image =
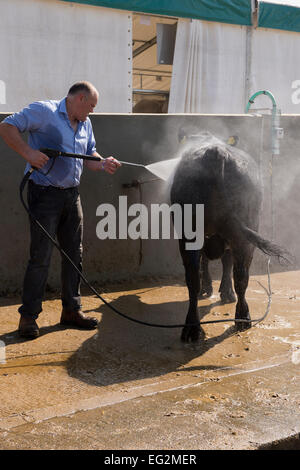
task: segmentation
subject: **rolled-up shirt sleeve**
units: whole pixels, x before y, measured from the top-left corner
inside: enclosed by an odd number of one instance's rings
[[[21,111],[13,114],[4,119],[5,123],[13,125],[18,128],[19,132],[31,131],[39,129],[42,125],[44,121],[45,113],[45,108],[41,102],[35,102],[26,107]]]
[[[95,151],[96,153],[96,143],[92,127],[92,125],[89,119],[88,120],[88,138],[87,149],[87,153],[88,155],[92,155]]]

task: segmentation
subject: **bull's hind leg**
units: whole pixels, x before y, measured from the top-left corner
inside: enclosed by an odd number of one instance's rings
[[[222,303],[231,303],[236,301],[236,297],[233,290],[232,281],[232,270],[233,264],[232,253],[230,249],[226,249],[221,259],[223,268],[222,278],[219,290]]]
[[[212,281],[209,271],[209,261],[203,250],[201,250],[200,265],[200,291],[199,296],[200,298],[204,296],[210,297],[211,296],[213,292]]]
[[[185,270],[185,277],[189,295],[189,307],[186,319],[186,326],[182,329],[181,340],[185,342],[192,341],[197,341],[199,338],[201,329],[199,324],[198,303],[198,296],[200,288],[199,268],[200,262],[200,250],[186,250],[184,239],[179,241],[180,250]]]
[[[234,260],[233,268],[234,286],[237,297],[238,298],[236,308],[235,319],[238,320],[235,324],[238,330],[243,330],[251,327],[251,323],[249,321],[251,319],[248,305],[245,298],[246,288],[247,290],[249,279],[249,270],[251,263],[253,255],[253,250],[251,246],[243,249],[237,250],[233,252]],[[244,322],[240,320],[249,320]]]

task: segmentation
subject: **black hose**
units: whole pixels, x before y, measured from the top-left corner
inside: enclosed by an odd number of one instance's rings
[[[254,323],[256,324],[264,320],[269,312],[271,303],[271,297],[270,276],[269,267],[270,259],[268,262],[268,271],[269,289],[267,290],[263,285],[259,283],[265,290],[268,296],[268,305],[265,314],[260,318],[255,320],[249,319],[237,319],[233,318],[217,320],[212,320],[200,321],[196,323],[186,324],[168,324],[168,325],[145,322],[131,317],[120,311],[104,299],[93,287],[67,254],[30,211],[24,200],[23,193],[25,187],[31,175],[34,171],[38,171],[37,169],[31,168],[24,176],[21,182],[19,190],[20,192],[20,197],[22,204],[32,220],[43,232],[58,250],[71,264],[87,287],[107,306],[117,314],[122,317],[128,320],[142,325],[159,328],[174,328],[193,327],[208,324],[227,322],[235,322]]]

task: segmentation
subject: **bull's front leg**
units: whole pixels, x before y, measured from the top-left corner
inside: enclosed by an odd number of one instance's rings
[[[200,262],[200,250],[185,250],[184,242],[180,239],[180,250],[185,270],[185,277],[189,295],[189,307],[186,319],[186,324],[182,331],[181,338],[182,342],[197,341],[199,338],[201,329],[199,324],[198,303],[198,296],[200,288],[199,266]]]

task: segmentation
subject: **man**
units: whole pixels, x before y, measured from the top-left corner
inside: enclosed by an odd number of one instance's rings
[[[97,152],[91,122],[88,116],[94,109],[97,104],[99,95],[95,87],[90,82],[78,82],[71,87],[66,98],[59,101],[46,101],[32,103],[20,112],[10,116],[0,123],[0,135],[8,145],[27,161],[26,172],[31,166],[38,169],[32,173],[28,185],[28,202],[30,211],[52,236],[57,238],[60,245],[81,271],[82,264],[82,210],[78,188],[83,168],[83,160],[70,158],[58,157],[54,161],[38,150],[42,148],[51,148],[67,152],[101,157],[101,162],[85,160],[85,166],[94,171],[104,171],[113,175],[120,164],[114,157],[102,158]],[[30,257],[25,275],[23,287],[22,304],[19,310],[20,315],[19,334],[24,337],[35,338],[40,334],[36,320],[42,309],[42,303],[53,246],[51,242],[34,222],[30,219],[31,242],[30,247]],[[83,316],[81,309],[80,286],[80,276],[66,259],[62,257],[62,313],[60,323],[86,329],[97,328],[97,319]],[[25,131],[30,132],[27,144],[20,134]]]

